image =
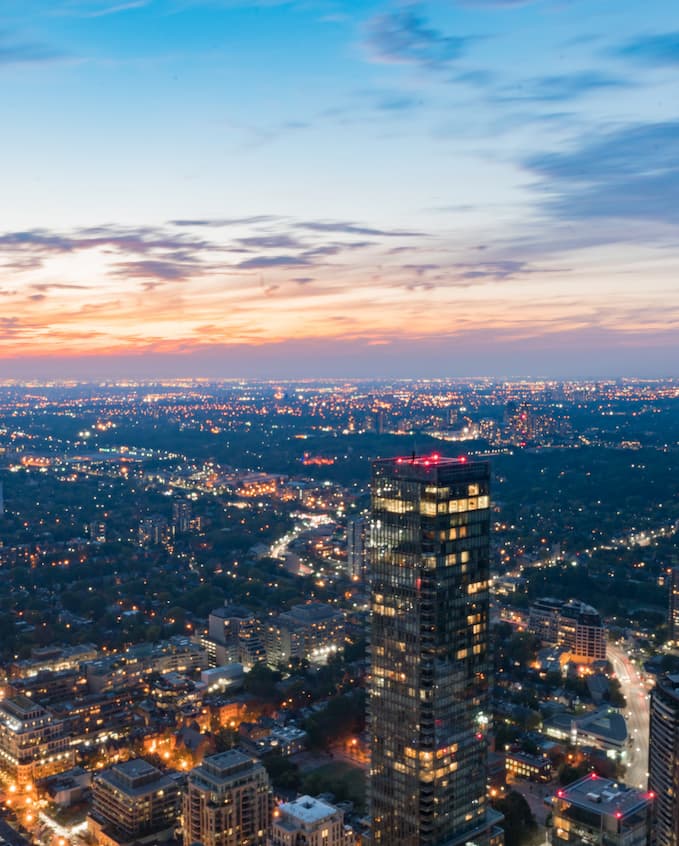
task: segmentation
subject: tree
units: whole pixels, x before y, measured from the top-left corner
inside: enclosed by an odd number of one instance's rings
[[[503,814],[504,818],[501,824],[505,833],[505,846],[527,846],[537,843],[539,836],[538,826],[528,803],[522,795],[515,791],[510,791],[506,796],[493,802],[495,809]]]

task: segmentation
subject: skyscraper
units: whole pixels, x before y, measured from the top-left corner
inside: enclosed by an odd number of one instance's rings
[[[679,566],[674,565],[669,571],[669,599],[668,630],[669,640],[676,644],[679,644]]]
[[[470,842],[483,846],[502,842],[502,831],[495,826],[501,817],[486,804],[486,738],[490,663],[488,652],[490,507],[488,463],[432,456],[378,460],[373,466],[371,546],[371,674],[369,715],[371,739],[370,803],[374,846],[454,846]]]
[[[653,825],[653,841],[656,846],[678,846],[679,842],[679,675],[668,675],[658,680],[651,693],[650,708],[649,765],[649,790],[654,798]]]

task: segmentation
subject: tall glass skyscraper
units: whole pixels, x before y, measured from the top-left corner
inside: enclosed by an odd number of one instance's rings
[[[488,806],[486,796],[486,736],[489,678],[489,586],[490,508],[488,463],[432,456],[378,460],[373,467],[370,557],[371,571],[371,671],[369,721],[371,737],[370,803],[374,846],[456,846],[472,842],[481,846],[502,843],[502,831],[495,826],[501,817]]]
[[[679,842],[679,675],[667,675],[658,680],[651,693],[650,709],[649,764],[649,789],[654,799],[653,828],[653,843],[657,846],[678,846]]]

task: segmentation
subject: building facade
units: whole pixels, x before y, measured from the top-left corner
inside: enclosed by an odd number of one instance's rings
[[[92,809],[88,818],[88,829],[93,839],[101,846],[121,846],[125,844],[141,842],[156,842],[171,839],[178,822],[181,803],[181,792],[178,780],[166,775],[143,759],[134,759],[114,766],[97,774],[92,782]]]
[[[655,795],[654,812],[654,846],[678,846],[679,842],[679,675],[668,675],[659,680],[651,692],[650,709],[649,765],[649,790]]]
[[[183,802],[183,836],[185,846],[200,842],[204,846],[266,846],[272,814],[272,793],[267,773],[262,763],[236,750],[231,750],[205,759],[202,764],[192,770],[189,776]]]
[[[372,755],[369,788],[373,846],[454,846],[472,841],[479,846],[502,842],[502,832],[494,826],[499,817],[486,802],[487,749],[485,731],[487,722],[490,663],[488,651],[490,525],[489,464],[436,456],[403,458],[376,461],[373,466],[370,562],[371,576],[370,682],[369,720]]]
[[[64,722],[58,719],[47,709],[23,695],[17,695],[0,701],[0,772],[9,780],[19,785],[25,785],[69,769],[74,765],[75,759]]]

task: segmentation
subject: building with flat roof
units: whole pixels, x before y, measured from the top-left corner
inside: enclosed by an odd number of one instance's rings
[[[654,813],[654,846],[678,846],[679,842],[679,675],[668,675],[659,679],[651,692],[650,705],[649,770],[649,789],[655,794]]]
[[[590,846],[649,846],[651,834],[651,816],[653,800],[652,794],[591,774],[558,790],[553,799],[553,825],[551,837],[552,846],[558,846],[590,844]]]
[[[183,834],[185,846],[200,842],[204,846],[265,846],[272,815],[272,794],[268,776],[261,762],[237,750],[231,750],[207,758],[190,772],[183,802]]]
[[[534,601],[530,606],[528,628],[530,632],[540,638],[543,642],[565,648],[570,654],[570,659],[582,663],[590,663],[597,660],[606,660],[606,631],[600,616],[596,609],[578,600],[562,600],[546,597]]]
[[[74,753],[70,746],[64,722],[55,718],[51,712],[23,694],[0,700],[0,770],[6,778],[20,785],[31,783],[71,768],[75,764]]]
[[[273,667],[287,664],[294,659],[301,660],[305,659],[317,664],[327,663],[327,659],[345,646],[345,617],[343,612],[325,603],[317,602],[310,602],[293,606],[289,611],[280,614],[268,623],[266,635],[267,663]]]
[[[460,846],[470,841],[480,846],[502,843],[503,834],[496,824],[500,818],[487,801],[487,742],[485,734],[490,707],[488,688],[491,663],[489,658],[490,472],[488,463],[434,456],[380,460],[373,463],[370,562],[371,599],[369,721],[371,756],[369,791],[373,846]]]
[[[263,626],[250,610],[238,605],[225,604],[211,612],[208,619],[208,634],[202,638],[202,645],[207,651],[211,667],[234,663],[240,663],[248,669],[256,663],[265,660]]]
[[[99,846],[121,846],[134,843],[154,843],[171,839],[178,822],[181,803],[181,791],[178,779],[165,774],[143,759],[134,759],[113,766],[99,773],[94,777],[92,787],[92,807],[88,820],[88,831]]]
[[[350,828],[344,826],[344,816],[342,811],[325,801],[307,796],[302,796],[291,802],[280,804],[275,812],[268,846],[353,846],[355,838]]]

